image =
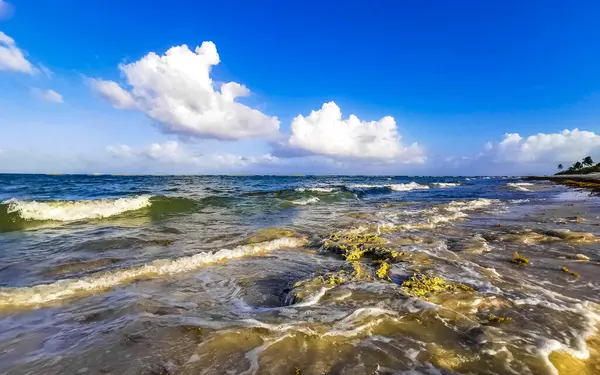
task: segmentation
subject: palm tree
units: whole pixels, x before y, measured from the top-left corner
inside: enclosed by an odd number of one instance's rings
[[[564,169],[563,164],[559,164],[558,166],[558,170],[561,171]]]
[[[583,159],[583,163],[582,164],[586,166],[592,166],[594,163],[591,157],[589,156],[588,156]]]
[[[583,164],[582,163],[578,161],[579,162],[574,163],[572,167],[574,170],[578,170],[582,168]]]

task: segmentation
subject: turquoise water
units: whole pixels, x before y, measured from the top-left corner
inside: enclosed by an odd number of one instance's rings
[[[0,370],[4,373],[140,373],[274,374],[291,373],[313,374],[434,373],[556,373],[566,365],[590,374],[598,372],[594,340],[597,321],[598,199],[551,183],[530,183],[507,177],[431,177],[117,176],[0,175]],[[415,274],[438,278],[463,287],[418,296],[403,283]],[[366,252],[356,259],[345,254],[347,242],[368,239],[389,253],[402,253],[397,258],[383,257],[390,267],[380,279],[381,256]],[[527,267],[510,263],[516,250],[531,260]],[[489,316],[513,318],[510,323],[499,323]],[[565,265],[579,277],[561,270]]]

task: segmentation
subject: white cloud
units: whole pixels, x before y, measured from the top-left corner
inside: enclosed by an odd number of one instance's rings
[[[108,146],[106,147],[106,151],[113,156],[119,158],[126,158],[131,157],[135,155],[133,150],[130,146],[126,145],[119,145],[115,146]]]
[[[564,130],[559,133],[546,134],[541,133],[524,138],[516,133],[509,133],[505,134],[503,140],[497,143],[488,142],[485,147],[485,155],[490,156],[496,161],[501,162],[530,163],[542,163],[571,162],[579,160],[596,150],[600,145],[600,136],[591,131],[581,131],[577,128],[572,130]]]
[[[22,73],[33,74],[37,71],[30,62],[26,59],[22,50],[17,47],[15,42],[12,38],[0,31],[0,70],[21,72]]]
[[[162,125],[166,131],[203,138],[212,138],[224,140],[232,140],[255,137],[274,137],[279,131],[279,120],[275,117],[269,117],[257,110],[235,101],[239,97],[249,95],[250,91],[244,86],[234,82],[225,83],[217,91],[210,75],[212,66],[216,65],[221,61],[213,42],[203,42],[201,46],[192,51],[185,45],[170,48],[164,55],[160,56],[152,52],[136,62],[120,65],[120,69],[131,88],[128,92],[113,81],[93,80],[91,85],[117,108],[137,108]]]
[[[10,17],[11,16],[13,12],[13,8],[10,4],[3,0],[0,0],[0,20],[6,19]]]
[[[55,91],[50,89],[46,90],[44,90],[37,88],[32,88],[31,90],[33,94],[37,95],[38,96],[42,99],[49,102],[54,103],[64,103],[63,99],[62,95],[61,95]]]
[[[147,147],[139,149],[135,149],[127,145],[109,146],[105,150],[114,157],[137,163],[149,162],[156,163],[174,164],[182,166],[195,167],[201,170],[212,170],[225,167],[245,167],[255,165],[260,165],[277,164],[281,160],[269,154],[257,156],[248,157],[230,154],[195,155],[186,150],[177,141],[167,141],[163,143],[152,143]]]
[[[423,163],[427,160],[425,150],[415,143],[407,147],[402,145],[400,136],[397,131],[396,123],[393,117],[389,116],[384,117],[377,121],[362,121],[354,115],[350,115],[347,119],[342,119],[341,109],[334,102],[324,103],[320,110],[312,111],[310,115],[306,117],[299,115],[291,122],[291,134],[284,147],[337,158],[386,160],[403,163]]]
[[[48,78],[52,78],[52,77],[54,74],[49,68],[44,65],[40,63],[39,65],[38,63],[39,69],[42,73],[43,74]]]
[[[136,104],[130,93],[121,88],[117,83],[113,81],[109,81],[98,79],[90,79],[89,82],[92,88],[96,91],[107,100],[116,108],[123,109],[135,108]]]

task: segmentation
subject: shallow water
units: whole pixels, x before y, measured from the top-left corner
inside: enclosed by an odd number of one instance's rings
[[[547,182],[526,183],[514,178],[455,177],[439,178],[375,177],[80,176],[0,175],[0,372],[10,374],[470,374],[600,374],[600,340],[598,336],[600,203],[597,197]],[[411,280],[441,280],[436,290],[410,289]],[[525,266],[512,263],[515,251],[529,260]],[[359,244],[354,254],[346,253],[355,244]]]

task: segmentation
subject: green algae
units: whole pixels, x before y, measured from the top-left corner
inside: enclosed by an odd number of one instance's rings
[[[405,293],[412,296],[420,298],[425,298],[431,295],[443,292],[461,290],[470,292],[475,290],[474,289],[465,285],[457,283],[454,284],[448,283],[442,278],[435,276],[429,276],[419,273],[414,273],[410,278],[403,282],[402,288]]]
[[[529,262],[528,258],[523,257],[517,252],[515,252],[513,259],[512,258],[511,262],[520,265],[527,265]]]
[[[353,273],[352,275],[357,279],[363,279],[369,276],[369,275],[368,271],[363,268],[360,262],[356,261],[353,261],[352,264],[353,269]]]
[[[510,317],[499,317],[492,314],[490,314],[488,318],[488,321],[491,323],[508,323],[512,322],[512,318]]]
[[[282,228],[265,228],[267,229],[262,229],[252,234],[246,241],[248,244],[264,242],[280,238],[287,237],[292,237],[296,235],[296,233],[288,229]]]
[[[377,260],[384,260],[392,262],[401,260],[407,254],[387,248],[388,241],[375,234],[367,234],[359,235],[334,233],[324,242],[323,249],[342,255],[345,260],[354,261],[367,257]]]
[[[576,272],[571,271],[566,267],[561,267],[561,271],[565,273],[567,273],[577,278],[580,277],[580,274]]]
[[[387,280],[391,280],[389,276],[390,269],[389,271],[389,269],[390,267],[388,263],[384,261],[380,261],[380,266],[378,270],[376,272],[377,276],[381,279]]]

